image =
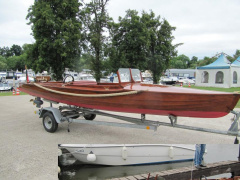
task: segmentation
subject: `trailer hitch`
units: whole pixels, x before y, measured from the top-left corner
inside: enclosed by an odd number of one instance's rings
[[[33,105],[36,105],[37,108],[41,108],[41,106],[43,103],[43,102],[40,97],[36,97],[35,100],[31,99],[30,102],[33,102]]]

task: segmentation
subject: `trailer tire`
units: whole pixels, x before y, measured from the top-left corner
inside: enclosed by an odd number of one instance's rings
[[[45,114],[44,112],[43,119],[43,125],[46,131],[52,133],[53,133],[57,130],[58,126],[58,124],[55,119],[52,113],[50,112],[46,112]]]
[[[96,114],[85,114],[84,117],[86,120],[94,120],[96,116]]]

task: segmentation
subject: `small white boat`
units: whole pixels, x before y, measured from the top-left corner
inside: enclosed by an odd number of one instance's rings
[[[79,80],[79,76],[78,78],[79,74],[79,73],[71,71],[65,71],[63,76],[65,77],[70,75],[71,76],[74,78],[74,82],[75,81]]]
[[[84,164],[110,165],[112,166],[127,165],[135,165],[152,164],[165,163],[185,161],[189,161],[193,160],[195,150],[194,145],[181,145],[159,144],[61,144],[60,147],[66,149],[78,160]]]
[[[194,79],[190,79],[186,78],[185,79],[181,79],[177,81],[178,84],[182,84],[180,83],[187,85],[190,83],[191,84],[195,84],[195,80]]]
[[[11,87],[7,82],[1,83],[0,81],[0,91],[10,91],[12,89],[12,85]]]
[[[95,81],[97,80],[93,77],[94,76],[90,74],[80,73],[78,76],[78,80],[91,81]]]
[[[174,85],[178,80],[178,78],[176,77],[162,77],[160,81],[162,84],[170,85]]]
[[[22,76],[19,78],[18,78],[17,82],[22,83],[26,82],[26,76],[24,76],[26,75]],[[30,82],[34,82],[34,78],[32,77],[28,77]]]

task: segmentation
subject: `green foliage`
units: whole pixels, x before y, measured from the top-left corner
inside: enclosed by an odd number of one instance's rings
[[[24,53],[23,55],[22,47],[14,44],[11,48],[7,47],[0,48],[0,70],[8,70],[6,69],[18,70],[16,69],[20,70],[24,69],[24,63],[26,59],[26,55]]]
[[[239,57],[240,57],[240,50],[238,48],[233,56],[234,61],[235,60]]]
[[[164,19],[163,21],[158,24],[158,26],[153,26],[155,29],[156,33],[155,35],[156,39],[155,41],[152,37],[151,41],[152,46],[150,46],[151,57],[149,65],[149,70],[151,70],[153,75],[153,84],[158,83],[161,76],[164,71],[169,67],[171,58],[177,55],[176,47],[179,45],[172,45],[172,42],[174,38],[172,35],[172,31],[174,31],[175,27],[170,26],[170,25],[167,20]]]
[[[111,29],[111,33],[112,43],[109,50],[109,55],[111,63],[110,63],[112,67],[116,70],[121,67],[129,68],[129,67],[133,68],[146,69],[147,64],[146,57],[147,53],[145,49],[147,41],[147,29],[146,24],[143,23],[140,16],[138,16],[138,12],[134,10],[127,10],[125,17],[119,17],[119,23],[111,23],[110,25]]]
[[[11,48],[7,47],[0,48],[0,55],[6,58],[13,56],[20,56],[22,54],[22,50],[21,46],[13,44]]]
[[[17,45],[14,44],[14,46],[13,44],[10,50],[12,54],[12,55],[19,56],[22,54],[22,50],[21,46]]]
[[[6,70],[7,68],[7,61],[5,57],[1,56],[0,57],[0,70]]]
[[[100,71],[104,69],[103,68],[102,62],[104,58],[104,47],[107,41],[107,37],[103,35],[106,30],[107,32],[107,26],[109,21],[111,20],[108,15],[106,9],[106,7],[108,0],[93,0],[89,3],[87,3],[84,9],[84,13],[79,15],[81,15],[81,17],[79,18],[83,19],[84,26],[86,29],[85,33],[86,43],[87,44],[85,47],[89,55],[88,59],[90,60],[91,64],[91,68],[94,72],[94,76],[95,76],[97,82],[100,82],[100,79],[102,75]]]
[[[91,69],[91,64],[90,60],[91,56],[88,54],[82,54],[82,55],[79,60],[78,63],[77,69],[74,69],[79,72],[80,72],[84,69]]]
[[[212,63],[219,57],[204,57],[203,59],[197,60],[199,59],[195,56],[193,56],[191,60],[185,55],[183,54],[176,57],[173,57],[170,62],[170,67],[168,68],[177,69],[186,69],[190,68],[191,69],[195,69],[197,67],[204,66]],[[227,55],[227,59],[231,61],[232,62],[236,60],[240,55],[240,50],[236,50],[236,53],[232,56],[234,57],[228,56]]]
[[[8,58],[8,57],[12,56],[12,52],[11,52],[9,47],[2,47],[4,48],[0,48],[0,55],[6,58]]]
[[[27,65],[27,67],[32,69],[36,72],[42,72],[42,71],[47,69],[50,67],[46,67],[46,66],[43,62],[43,60],[39,55],[38,47],[36,43],[32,44],[25,44],[24,47],[24,51],[26,55],[26,58],[25,65]]]
[[[23,55],[19,56],[12,56],[7,59],[7,65],[8,69],[17,70],[17,69],[19,70],[23,70],[24,68],[24,61],[25,57],[24,56],[26,55]]]
[[[172,35],[172,31],[176,29],[170,25],[167,20],[163,19],[161,22],[160,16],[156,17],[152,10],[149,14],[143,11],[141,18],[136,10],[127,10],[124,18],[119,17],[119,23],[111,23],[111,31],[112,43],[108,50],[109,54],[110,61],[111,66],[115,65],[116,69],[120,67],[126,67],[137,68],[141,70],[149,69],[153,75],[154,84],[158,82],[162,73],[169,67],[170,59],[177,54],[175,49],[177,46],[172,45],[172,41],[174,38]]]
[[[198,60],[199,59],[195,56],[194,55],[189,63],[189,68],[194,69],[197,67]]]
[[[66,67],[79,72],[83,69],[90,69],[94,71],[95,77],[99,83],[101,75],[101,71],[104,70],[108,72],[116,72],[120,67],[131,68],[137,68],[141,70],[148,70],[152,71],[154,83],[157,83],[163,72],[168,68],[194,68],[212,63],[216,58],[205,57],[201,60],[194,56],[190,59],[185,55],[180,55],[176,57],[177,53],[176,49],[180,44],[172,45],[173,38],[172,33],[176,28],[171,26],[167,20],[155,15],[152,10],[148,13],[144,11],[140,14],[135,10],[127,10],[125,17],[120,17],[117,23],[110,18],[107,12],[106,7],[109,0],[93,0],[83,5],[76,0],[62,0],[48,1],[38,0],[29,9],[27,17],[32,28],[33,35],[36,41],[34,44],[26,44],[21,47],[16,45],[0,48],[0,69],[4,69],[23,70],[26,64],[28,68],[32,68],[36,72],[40,72],[52,68],[57,80],[61,80],[63,72]],[[231,57],[226,57],[232,62],[240,56],[240,50],[236,50],[236,53]]]
[[[210,57],[204,57],[204,59],[198,62],[198,66],[203,66],[213,63],[217,58],[218,57],[214,57],[208,58]]]
[[[171,59],[171,64],[170,68],[181,69],[186,69],[190,67],[191,62],[189,58],[190,57],[186,57],[188,56],[181,54],[183,55],[180,55]]]
[[[76,18],[79,11],[79,7],[82,5],[76,0],[56,0],[54,1],[35,1],[34,5],[30,7],[28,13],[27,18],[32,26],[33,35],[36,41],[35,43],[29,52],[32,52],[27,56],[32,56],[31,62],[33,63],[33,69],[41,72],[52,67],[56,79],[60,80],[66,66],[71,68],[74,64],[74,60],[78,57],[80,53],[79,42],[81,38],[81,25],[80,21]]]

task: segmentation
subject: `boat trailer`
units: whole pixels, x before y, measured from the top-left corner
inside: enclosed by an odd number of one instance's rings
[[[43,99],[43,100],[50,103],[50,107],[41,108],[41,106],[43,102],[40,97],[36,97],[35,100],[31,100],[36,107],[40,108],[36,113],[40,116],[38,117],[43,119],[43,125],[46,131],[52,133],[56,131],[59,123],[68,122],[68,132],[70,132],[70,124],[74,122],[85,124],[100,125],[121,127],[134,128],[152,130],[156,131],[159,126],[166,126],[176,128],[191,130],[212,133],[226,135],[236,136],[235,143],[239,143],[238,138],[240,135],[239,123],[240,112],[234,111],[230,111],[234,116],[233,121],[229,129],[226,131],[211,129],[182,125],[177,124],[177,117],[169,114],[170,123],[156,121],[146,120],[145,114],[141,114],[141,118],[136,118],[117,115],[112,114],[97,110],[84,108],[76,106],[70,105],[60,106],[57,108],[53,107],[53,104],[59,104],[59,102],[49,101],[51,100]],[[99,121],[92,121],[95,119],[96,115],[98,115],[110,117],[128,122],[129,123],[122,123]],[[76,119],[80,117],[84,117],[86,119]]]

